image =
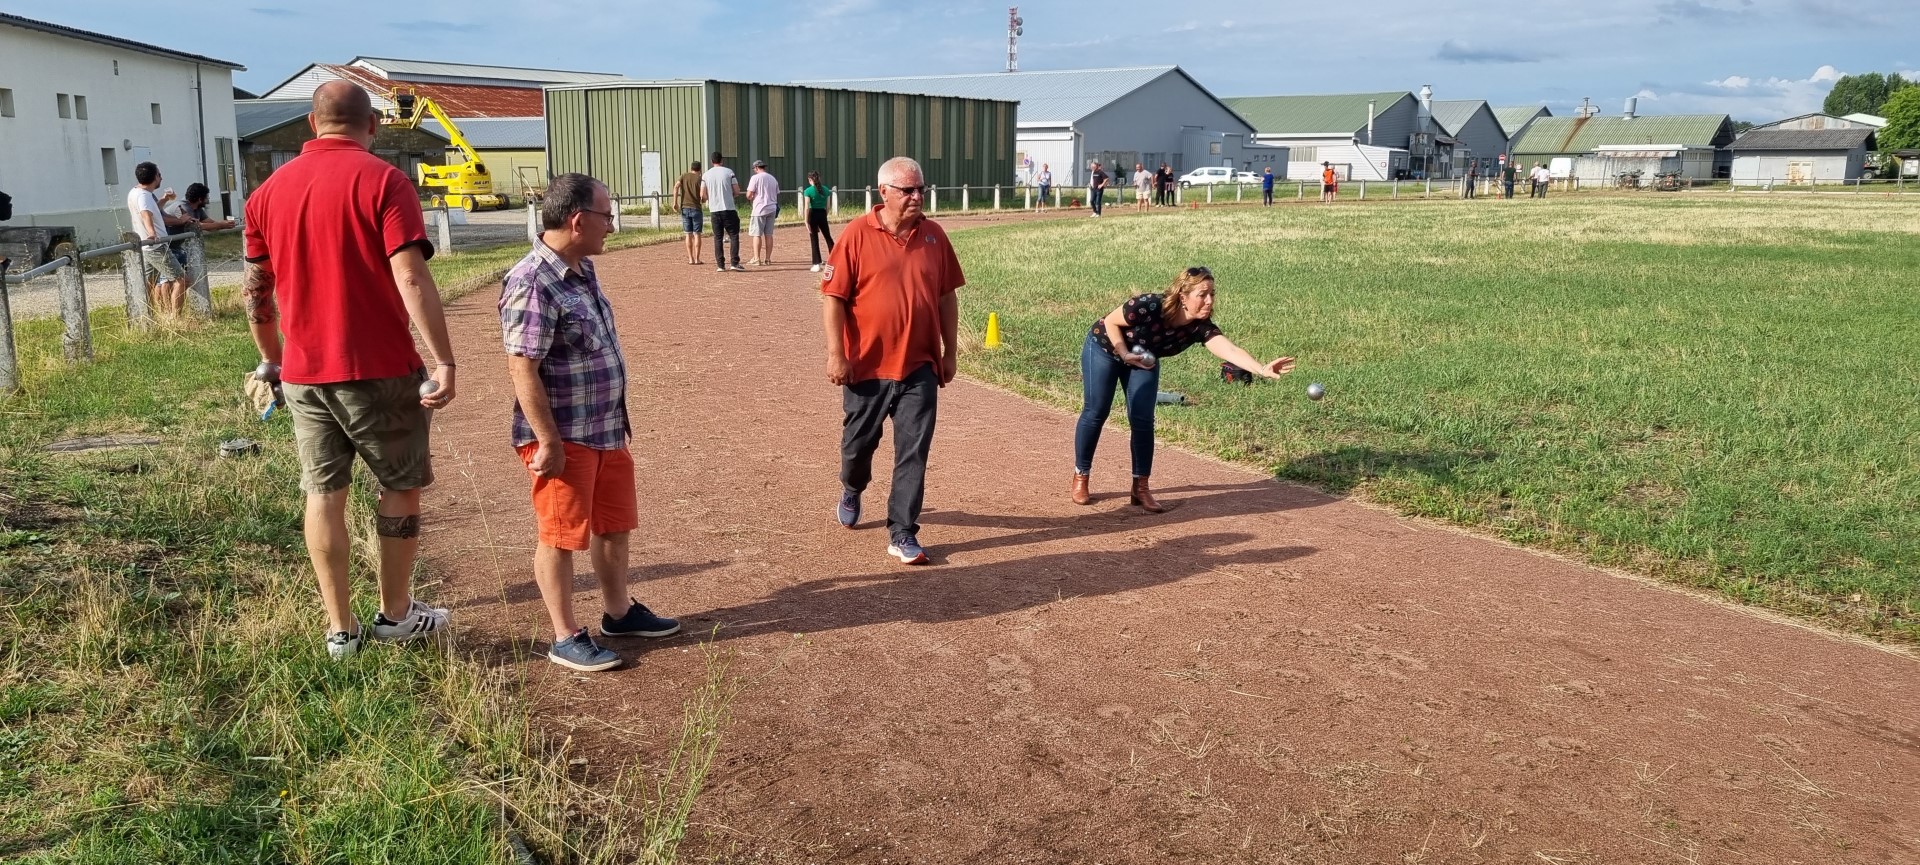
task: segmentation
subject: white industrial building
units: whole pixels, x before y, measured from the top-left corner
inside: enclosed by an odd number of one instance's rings
[[[1866,114],[1852,114],[1844,116],[1837,116],[1821,113],[1811,113],[1753,126],[1748,130],[1817,130],[1840,129],[1865,129],[1876,130],[1885,126],[1886,119]]]
[[[1110,173],[1116,164],[1128,172],[1137,163],[1153,168],[1166,161],[1177,175],[1202,166],[1224,166],[1257,172],[1269,166],[1284,177],[1286,150],[1253,145],[1253,127],[1176,65],[1130,68],[1044,71],[796,82],[808,86],[1017,101],[1014,162],[1019,176],[1012,179],[1025,184],[1042,165],[1050,167],[1056,186],[1078,186],[1088,182],[1091,161],[1099,160]]]
[[[1855,128],[1754,128],[1736,138],[1728,148],[1732,153],[1732,184],[1753,185],[1842,183],[1862,177],[1868,152],[1875,148],[1875,130],[1869,127]]]
[[[1324,162],[1331,165],[1342,180],[1385,180],[1410,174],[1411,155],[1408,149],[1423,124],[1422,108],[1417,98],[1409,91],[1369,93],[1238,97],[1223,100],[1255,127],[1254,141],[1260,144],[1290,148],[1288,175],[1295,178],[1318,179]]]
[[[210,210],[220,216],[238,213],[243,206],[238,178],[232,74],[244,68],[235,63],[0,12],[0,172],[0,189],[13,197],[14,216],[0,230],[30,226],[72,228],[74,239],[86,244],[114,242],[131,224],[125,203],[137,163],[150,161],[158,164],[166,185],[182,193],[190,183],[205,182],[212,192]]]

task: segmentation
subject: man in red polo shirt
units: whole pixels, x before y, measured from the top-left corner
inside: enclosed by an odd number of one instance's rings
[[[926,466],[935,425],[938,391],[957,375],[957,289],[965,283],[961,268],[945,232],[922,213],[926,181],[917,161],[899,156],[881,165],[878,175],[883,203],[849,225],[831,254],[822,281],[828,381],[843,386],[842,494],[836,511],[840,524],[852,529],[860,519],[860,496],[871,479],[871,462],[888,417],[894,421],[895,465],[888,509],[889,554],[906,564],[925,564],[929,560],[917,537]]]
[[[437,288],[425,261],[432,254],[417,193],[407,176],[369,152],[380,122],[365,90],[339,80],[316,89],[309,121],[318,137],[256,190],[246,204],[244,299],[262,360],[279,368],[295,435],[306,495],[305,537],[329,621],[326,649],[337,660],[359,652],[366,633],[351,610],[349,584],[350,537],[345,516],[353,459],[360,454],[383,489],[375,517],[380,546],[380,607],[373,621],[373,638],[405,642],[445,630],[447,612],[412,599],[409,584],[418,545],[420,490],[431,483],[427,410],[448,406],[455,394],[453,355]],[[435,361],[430,379],[414,346],[408,320],[417,327]]]

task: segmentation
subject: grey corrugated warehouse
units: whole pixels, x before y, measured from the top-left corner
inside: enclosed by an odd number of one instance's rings
[[[670,191],[671,182],[694,160],[705,164],[709,153],[720,150],[744,180],[753,159],[764,160],[784,188],[799,188],[807,171],[818,170],[827,184],[852,189],[874,184],[879,164],[895,156],[910,156],[922,163],[928,183],[943,186],[988,186],[1007,183],[1013,175],[1015,102],[711,80],[654,80],[558,86],[545,89],[549,167],[553,173],[582,172],[602,179],[618,196]]]

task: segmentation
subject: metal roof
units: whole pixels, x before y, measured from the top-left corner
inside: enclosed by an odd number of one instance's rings
[[[1234,97],[1222,101],[1250,122],[1259,133],[1266,135],[1356,133],[1367,126],[1367,104],[1374,101],[1376,114],[1383,113],[1400,101],[1415,99],[1409,91],[1316,95]]]
[[[93,42],[117,48],[164,57],[171,59],[221,67],[237,71],[245,71],[245,67],[238,64],[201,55],[161,48],[146,42],[126,39],[37,20],[0,12],[0,23],[53,35]]]
[[[1483,100],[1437,100],[1432,102],[1431,115],[1434,121],[1449,135],[1459,135],[1462,129],[1482,107],[1488,104]]]
[[[1865,128],[1808,130],[1752,129],[1736,138],[1728,149],[1738,151],[1779,150],[1812,151],[1849,151],[1864,144],[1870,147],[1876,130]]]
[[[1510,139],[1518,134],[1535,118],[1543,116],[1548,117],[1552,116],[1550,110],[1543,106],[1517,106],[1495,107],[1491,109],[1504,134]]]
[[[311,112],[311,101],[306,99],[263,99],[259,100],[235,100],[234,105],[237,137],[246,140],[304,118]]]
[[[1724,114],[1704,115],[1646,115],[1627,118],[1618,116],[1566,117],[1545,117],[1535,120],[1512,148],[1514,153],[1537,154],[1585,153],[1605,145],[1655,144],[1694,147],[1723,147],[1733,140],[1729,117]]]
[[[1210,98],[1220,101],[1176,65],[1156,66],[1124,68],[1032,71],[886,78],[813,80],[794,82],[804,86],[821,86],[858,90],[1001,100],[1019,102],[1017,127],[1072,125],[1167,74],[1179,74]]]
[[[548,84],[579,83],[617,79],[624,77],[614,73],[601,73],[400,59],[359,56],[345,64],[372,68],[395,80],[403,80],[409,76],[423,76],[482,79],[492,81],[509,81],[533,84]]]
[[[1854,113],[1843,116],[1843,119],[1865,124],[1877,128],[1882,128],[1888,123],[1885,117],[1864,113]]]
[[[473,147],[479,149],[511,149],[544,150],[547,146],[545,118],[454,118],[462,133]],[[423,130],[443,139],[448,137],[437,121],[428,121],[421,124]]]

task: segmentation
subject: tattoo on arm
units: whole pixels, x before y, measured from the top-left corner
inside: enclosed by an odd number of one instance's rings
[[[242,290],[246,311],[250,321],[255,324],[270,324],[277,321],[278,313],[275,297],[275,277],[272,271],[259,264],[247,263],[245,271]]]

